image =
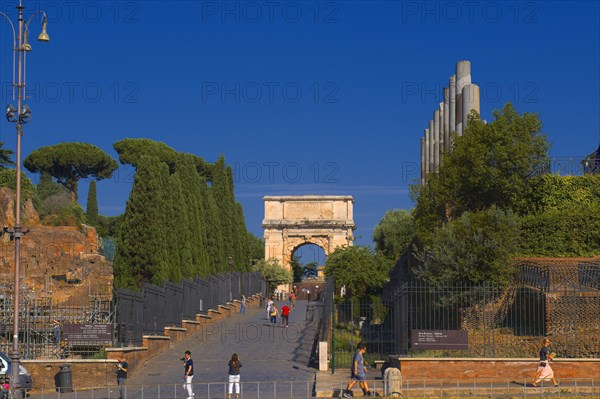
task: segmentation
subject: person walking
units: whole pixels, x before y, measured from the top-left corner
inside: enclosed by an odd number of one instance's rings
[[[365,396],[373,397],[376,396],[375,393],[370,392],[366,378],[367,367],[366,367],[363,356],[366,351],[366,344],[360,343],[357,348],[357,351],[354,356],[351,366],[351,374],[350,381],[348,381],[346,390],[343,392],[342,397],[345,398],[350,398],[352,395],[352,389],[354,385],[358,382]]]
[[[185,352],[183,360],[184,366],[184,377],[183,384],[184,390],[186,390],[188,394],[188,399],[192,399],[195,395],[193,392],[193,387],[192,382],[194,373],[193,362],[191,357],[191,353],[189,350]]]
[[[559,384],[555,378],[554,373],[549,363],[553,360],[556,355],[555,353],[550,353],[549,347],[550,343],[550,339],[545,338],[542,343],[543,345],[540,351],[540,362],[537,368],[536,374],[532,382],[532,386],[537,387],[537,383],[546,379],[551,379],[555,387],[559,387]]]
[[[270,322],[272,325],[276,325],[277,321],[277,317],[279,314],[279,312],[274,303],[271,308],[270,314]]]
[[[269,298],[267,302],[266,310],[267,312],[267,320],[271,319],[270,318],[270,315],[272,307],[274,306],[274,302],[273,302],[272,298]]]
[[[240,369],[242,366],[237,354],[234,353],[228,363],[229,368],[228,375],[228,379],[229,383],[228,388],[228,399],[232,399],[232,394],[235,389],[235,398],[239,399],[240,393]]]
[[[118,385],[119,393],[119,399],[125,399],[126,396],[125,391],[124,383],[127,377],[128,364],[122,355],[117,357],[118,362],[116,372],[116,376]]]
[[[61,337],[61,326],[59,322],[55,319],[52,321],[53,325],[53,330],[52,328],[53,334],[54,342],[58,351],[60,349]]]
[[[240,314],[244,314],[246,310],[246,298],[244,294],[242,292],[241,300]]]
[[[281,310],[282,325],[286,327],[287,328],[289,324],[289,320],[290,308],[286,305],[284,305]]]

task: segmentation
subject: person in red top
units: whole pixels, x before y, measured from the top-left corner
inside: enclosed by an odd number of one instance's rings
[[[286,305],[285,305],[281,308],[282,324],[283,326],[284,324],[287,329],[289,323],[288,320],[290,312],[290,308]]]

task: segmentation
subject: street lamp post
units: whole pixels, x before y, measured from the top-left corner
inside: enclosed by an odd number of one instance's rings
[[[19,381],[20,357],[18,342],[19,338],[20,262],[20,240],[28,230],[21,225],[21,138],[23,134],[23,125],[29,122],[31,118],[31,111],[24,101],[26,97],[26,54],[33,49],[28,42],[29,24],[34,16],[41,13],[43,17],[42,22],[42,31],[38,37],[39,41],[46,42],[50,41],[47,31],[47,17],[44,11],[34,12],[25,23],[24,13],[25,8],[20,0],[16,7],[18,11],[18,31],[15,30],[15,26],[6,13],[0,13],[9,23],[13,32],[13,56],[12,97],[17,99],[17,106],[16,110],[10,103],[6,109],[6,116],[8,121],[16,124],[17,141],[16,146],[16,186],[15,209],[15,223],[13,227],[4,229],[15,243],[15,258],[13,296],[14,304],[13,317],[13,347],[10,355],[11,361],[11,367],[10,388],[12,392],[12,397],[16,397],[16,392],[20,388]]]

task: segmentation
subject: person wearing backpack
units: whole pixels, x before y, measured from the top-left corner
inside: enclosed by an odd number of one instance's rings
[[[240,369],[242,366],[237,354],[234,353],[228,363],[229,368],[228,375],[228,379],[229,383],[228,388],[228,394],[227,398],[231,399],[235,387],[236,399],[239,399],[240,395]]]
[[[277,321],[277,317],[279,313],[279,312],[276,306],[273,304],[270,311],[270,322],[272,325],[276,325]]]

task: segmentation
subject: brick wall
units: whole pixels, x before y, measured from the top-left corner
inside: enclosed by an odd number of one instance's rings
[[[400,368],[403,378],[414,379],[446,379],[459,380],[490,379],[524,381],[533,380],[539,361],[535,359],[424,359],[410,359],[400,358]],[[600,359],[558,359],[551,364],[557,379],[566,378],[598,378],[600,374]]]

